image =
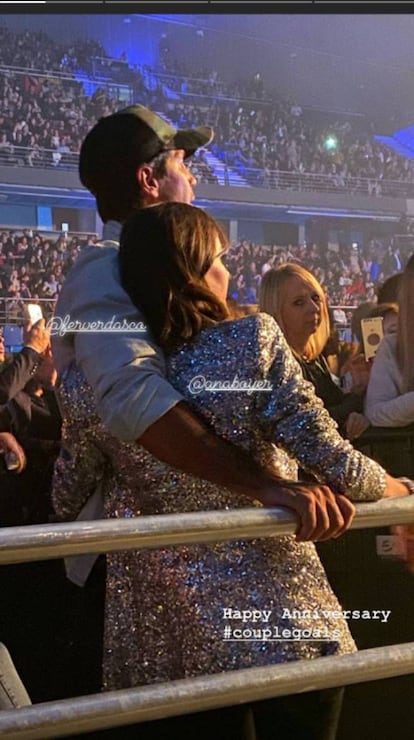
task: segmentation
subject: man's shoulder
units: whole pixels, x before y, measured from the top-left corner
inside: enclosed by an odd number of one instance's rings
[[[105,246],[103,242],[103,246],[89,246],[84,248],[66,276],[59,299],[57,309],[60,303],[65,303],[69,296],[72,299],[77,296],[83,298],[84,293],[95,295],[106,292],[108,286],[118,286],[121,290],[118,262],[118,251],[116,247],[112,246]]]
[[[75,272],[82,270],[89,266],[93,266],[97,263],[101,264],[103,262],[117,262],[118,256],[118,246],[116,242],[102,241],[94,245],[90,245],[83,248],[70,270],[68,276]]]

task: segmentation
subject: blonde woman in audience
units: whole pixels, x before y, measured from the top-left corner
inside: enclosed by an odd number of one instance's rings
[[[399,313],[397,332],[385,334],[374,360],[367,392],[365,404],[365,412],[372,425],[384,427],[401,427],[414,423],[414,325],[413,321],[414,309],[414,254],[408,262],[402,275],[400,284],[398,301]]]
[[[288,263],[275,270],[268,271],[263,277],[259,298],[260,310],[268,313],[275,318],[282,330],[288,343],[301,366],[304,377],[314,385],[317,394],[323,401],[326,408],[337,423],[342,434],[350,439],[356,439],[370,424],[363,414],[363,395],[366,386],[363,379],[353,385],[349,392],[344,392],[334,380],[325,358],[322,353],[330,333],[330,323],[326,296],[320,284],[312,274],[300,265],[295,263]]]

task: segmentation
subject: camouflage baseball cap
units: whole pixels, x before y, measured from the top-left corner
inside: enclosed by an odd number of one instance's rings
[[[160,152],[169,150],[182,149],[185,151],[187,157],[192,155],[199,148],[208,145],[212,140],[214,136],[213,130],[209,127],[203,126],[192,129],[177,130],[164,119],[154,112],[147,108],[139,104],[135,104],[120,111],[113,115],[134,115],[148,126],[148,127],[158,139],[160,143]]]
[[[210,143],[214,135],[213,129],[205,126],[192,129],[178,130],[157,114],[144,106],[135,104],[99,120],[86,136],[81,146],[79,162],[79,173],[81,182],[93,192],[97,192],[102,182],[112,178],[123,176],[128,171],[134,171],[141,165],[149,162],[161,152],[177,149],[184,149],[186,158],[190,156],[198,149]]]

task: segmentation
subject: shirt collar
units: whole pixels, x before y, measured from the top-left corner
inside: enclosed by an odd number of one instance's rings
[[[119,242],[122,229],[122,224],[116,221],[111,220],[103,224],[102,241],[114,241]]]

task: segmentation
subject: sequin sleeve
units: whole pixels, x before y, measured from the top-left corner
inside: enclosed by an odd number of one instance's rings
[[[262,366],[261,371],[271,386],[271,392],[257,394],[256,410],[263,435],[295,457],[305,471],[313,474],[318,480],[331,486],[334,491],[345,494],[355,501],[376,500],[384,496],[386,485],[385,472],[382,467],[353,448],[351,444],[339,435],[336,424],[315,394],[313,386],[304,379],[299,364],[295,359],[280,329],[274,319],[266,314],[257,314],[258,340]]]

